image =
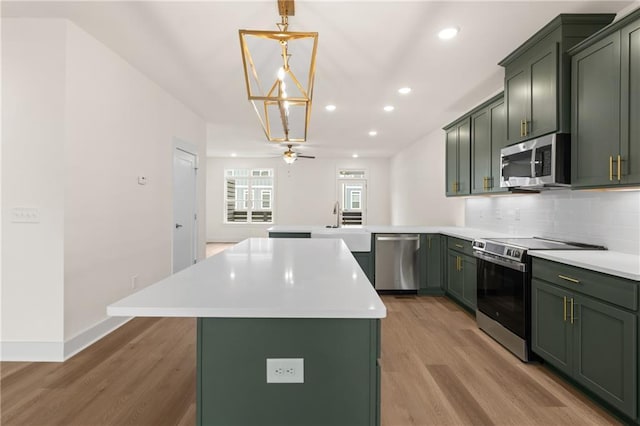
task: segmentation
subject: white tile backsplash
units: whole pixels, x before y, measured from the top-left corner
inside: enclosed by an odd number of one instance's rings
[[[576,191],[563,190],[543,192],[536,194],[469,198],[465,204],[465,226],[484,229],[515,235],[536,236],[604,245],[610,250],[640,255],[640,191]]]

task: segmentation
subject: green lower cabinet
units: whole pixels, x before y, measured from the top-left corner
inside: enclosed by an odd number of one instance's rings
[[[475,258],[457,251],[449,249],[447,257],[447,293],[454,297],[460,303],[471,311],[475,311],[477,307],[477,279],[476,262]]]
[[[571,298],[571,293],[562,289],[533,278],[532,283],[532,350],[560,370],[571,375],[572,359],[571,351],[572,347],[570,335],[571,331],[570,322],[566,321],[569,317],[567,303]]]
[[[574,346],[574,376],[577,381],[629,416],[635,418],[637,414],[636,394],[637,390],[637,352],[636,315],[586,296],[577,295],[573,298],[575,319],[573,324]]]
[[[380,321],[376,319],[332,319],[224,318],[198,318],[197,379],[197,414],[196,421],[198,425],[287,426],[323,425],[366,426],[380,425],[380,371],[378,361],[380,354]],[[266,383],[266,362],[267,358],[302,358],[304,362],[304,383]]]
[[[369,280],[373,285],[373,263],[372,256],[371,252],[352,252],[352,254]]]
[[[443,239],[444,237],[438,234],[423,234],[420,236],[419,261],[420,267],[419,271],[420,275],[420,285],[418,293],[422,295],[444,295],[443,280],[443,274],[444,270],[443,261],[443,250],[444,246]]]
[[[269,238],[311,238],[311,233],[309,232],[269,232]]]
[[[636,420],[637,412],[637,319],[636,314],[594,298],[570,291],[534,278],[532,282],[532,348],[535,353],[615,408],[631,418]]]
[[[456,252],[452,250],[449,250],[447,256],[447,284],[446,289],[448,294],[460,301],[462,300],[463,286],[463,277],[459,272],[459,267],[460,255]]]
[[[463,276],[463,302],[474,312],[477,308],[477,265],[476,258],[468,255],[461,255],[461,272]]]

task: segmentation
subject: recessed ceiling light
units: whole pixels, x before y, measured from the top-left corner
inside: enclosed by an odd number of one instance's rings
[[[337,106],[329,104],[331,105],[326,105],[325,108],[327,111],[335,111]]]
[[[448,40],[453,38],[458,34],[459,30],[457,27],[451,27],[443,29],[438,33],[438,37],[443,40]]]
[[[356,155],[355,153],[351,156],[354,158],[358,158],[359,157],[357,153]]]
[[[388,105],[383,108],[385,112],[390,112],[394,110],[394,106]]]
[[[373,136],[372,137],[377,135],[378,133],[377,131],[373,130],[372,130],[368,132],[369,136]]]
[[[398,89],[398,91],[401,94],[407,94],[411,92],[411,88],[407,87],[405,87]]]
[[[237,154],[235,153],[231,153],[231,157],[237,157]]]

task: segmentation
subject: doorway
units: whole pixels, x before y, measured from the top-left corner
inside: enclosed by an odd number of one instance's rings
[[[175,147],[173,158],[173,219],[172,272],[175,273],[197,262],[197,194],[196,190],[197,174],[197,155],[180,148]]]
[[[342,208],[342,216],[341,225],[343,226],[356,225],[362,225],[366,224],[366,201],[367,189],[366,180],[349,179],[340,181],[340,196]]]

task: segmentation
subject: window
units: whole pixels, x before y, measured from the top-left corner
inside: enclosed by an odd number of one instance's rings
[[[272,190],[261,190],[261,208],[264,209],[270,209],[271,207]]]
[[[273,223],[273,200],[274,184],[273,169],[227,169],[225,172],[225,223]]]
[[[352,210],[358,210],[362,207],[360,207],[361,197],[361,191],[357,191],[353,190],[355,191],[351,191],[351,205],[349,208]]]

